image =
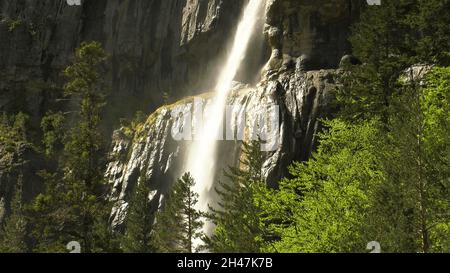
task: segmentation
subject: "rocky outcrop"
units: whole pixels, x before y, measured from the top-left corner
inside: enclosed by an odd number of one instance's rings
[[[229,105],[243,105],[242,113],[246,113],[246,124],[253,124],[257,121],[251,119],[258,116],[257,112],[277,104],[280,108],[280,123],[276,130],[278,136],[279,144],[275,150],[267,152],[264,167],[264,173],[267,178],[267,183],[272,186],[276,186],[277,181],[286,174],[288,165],[294,160],[303,160],[309,157],[315,141],[316,134],[320,128],[319,119],[326,116],[330,110],[329,103],[332,99],[335,86],[335,70],[326,70],[303,72],[299,70],[280,75],[278,80],[270,80],[252,88],[247,87],[243,88],[238,86],[229,100]],[[111,159],[107,169],[106,175],[111,187],[111,199],[117,204],[113,211],[114,226],[120,226],[125,216],[129,200],[136,185],[144,178],[153,191],[150,197],[156,210],[168,189],[182,174],[184,161],[190,141],[176,141],[171,133],[179,128],[189,127],[191,120],[178,117],[173,115],[174,111],[178,113],[192,113],[194,105],[193,98],[189,98],[172,105],[163,107],[150,116],[148,120],[137,129],[136,133],[132,136],[124,129],[115,132],[112,148]],[[228,166],[236,165],[239,159],[241,142],[237,141],[222,141],[219,148],[219,156],[216,160],[220,162],[219,171]],[[252,133],[246,133],[244,140],[248,140]]]
[[[131,116],[137,109],[152,112],[162,101],[163,93],[167,93],[172,97],[183,97],[193,90],[199,91],[208,89],[213,83],[209,79],[217,73],[216,69],[226,50],[228,38],[233,31],[243,5],[247,1],[197,0],[81,0],[82,6],[69,6],[66,0],[22,0],[16,1],[0,0],[0,111],[10,111],[21,109],[33,115],[38,120],[48,106],[47,102],[52,90],[62,86],[61,70],[68,64],[75,49],[82,41],[95,40],[102,42],[110,56],[106,78],[111,90],[105,122],[110,123],[110,127],[118,123],[118,118]]]
[[[122,117],[131,117],[138,109],[149,113],[162,103],[163,94],[167,93],[171,98],[182,97],[194,90],[201,92],[214,83],[208,80],[217,73],[216,69],[227,45],[227,39],[233,31],[243,5],[247,1],[194,0],[81,0],[82,6],[69,6],[66,0],[0,0],[0,112],[15,113],[22,111],[30,116],[30,126],[36,130],[39,128],[41,118],[46,112],[63,85],[64,79],[60,73],[70,61],[76,47],[83,41],[96,40],[102,42],[110,57],[106,69],[105,79],[110,91],[102,125],[108,130],[112,131]],[[33,162],[41,162],[45,160],[20,152],[15,154],[16,161],[12,162],[3,157],[0,166],[0,201],[7,209],[14,186],[17,182],[18,176],[8,170],[9,166],[20,161]],[[26,185],[40,182],[34,175],[40,168],[29,168],[29,175],[23,176]],[[56,106],[64,110],[69,107],[59,102]]]
[[[82,41],[95,40],[102,42],[110,56],[105,76],[111,90],[103,124],[110,129],[118,125],[120,117],[130,117],[137,109],[151,113],[161,104],[166,94],[175,99],[201,93],[213,87],[239,17],[247,0],[81,0],[82,6],[68,6],[66,0],[20,0],[14,1],[0,0],[0,111],[12,112],[23,111],[30,115],[32,124],[39,126],[40,118],[46,111],[52,98],[64,83],[60,72],[69,62],[74,50]],[[247,83],[258,83],[258,88],[238,89],[235,99],[245,101],[249,112],[256,111],[270,99],[278,101],[282,111],[280,130],[282,145],[267,157],[266,172],[268,183],[272,184],[286,172],[286,166],[293,160],[306,159],[311,152],[318,126],[317,119],[331,110],[326,105],[334,83],[333,70],[319,70],[337,68],[342,56],[350,54],[347,39],[350,24],[358,17],[359,10],[364,4],[365,0],[268,0],[267,21],[264,33],[266,42],[262,43],[255,39],[236,80]],[[112,156],[106,175],[112,187],[111,198],[118,203],[113,213],[117,224],[124,217],[128,200],[139,177],[145,172],[155,192],[151,197],[156,203],[179,174],[187,144],[172,141],[169,130],[176,121],[169,116],[169,107],[163,107],[151,116],[135,137],[119,131],[114,134]],[[239,156],[239,143],[227,143],[221,148],[227,151],[222,165],[232,164]],[[12,196],[8,193],[0,193],[0,199]],[[264,65],[262,79],[258,73]]]
[[[268,0],[266,25],[264,33],[271,53],[262,72],[262,77],[256,88],[236,87],[230,99],[229,104],[239,103],[245,106],[245,111],[251,119],[252,115],[274,103],[280,107],[280,123],[277,129],[280,145],[273,151],[266,153],[264,172],[268,185],[275,187],[280,178],[287,174],[287,167],[293,160],[306,160],[310,156],[316,141],[316,135],[320,128],[319,119],[326,116],[332,111],[330,103],[336,86],[335,75],[340,64],[357,62],[350,55],[350,49],[347,40],[350,25],[358,16],[361,8],[365,2],[356,0],[347,1],[339,0],[330,1]],[[171,134],[174,128],[183,128],[187,126],[186,120],[174,117],[171,113],[174,107],[182,107],[181,113],[191,113],[193,109],[192,97],[170,106],[163,107],[150,116],[147,120],[132,138],[122,130],[115,132],[110,162],[106,174],[111,187],[111,199],[117,203],[112,213],[113,225],[119,228],[125,217],[129,200],[137,183],[144,182],[149,183],[153,191],[150,197],[155,209],[158,208],[165,194],[172,184],[182,173],[188,147],[190,142],[175,141]],[[239,159],[241,141],[221,141],[217,161],[221,163],[218,170],[237,163]],[[248,120],[248,124],[253,124],[256,120]]]
[[[296,66],[305,71],[328,68],[329,69],[338,67],[342,56],[351,53],[351,49],[348,39],[350,32],[350,26],[354,21],[358,19],[362,8],[366,5],[366,2],[361,0],[268,0],[267,23],[265,33],[272,49],[271,60],[265,68],[265,72],[269,75],[282,69],[290,69]]]

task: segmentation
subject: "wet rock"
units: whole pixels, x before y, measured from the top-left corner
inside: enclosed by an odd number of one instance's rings
[[[63,82],[60,73],[70,60],[75,48],[83,41],[96,40],[102,42],[110,56],[105,78],[111,89],[105,114],[104,126],[111,130],[118,122],[119,118],[132,116],[137,109],[151,112],[161,105],[165,92],[178,99],[212,89],[243,7],[247,1],[213,0],[84,0],[82,6],[68,6],[66,1],[44,0],[40,1],[30,0],[16,1],[0,0],[0,111],[10,112],[19,109],[30,114],[35,126],[39,127],[41,115],[46,112],[53,90],[61,89]],[[267,19],[265,28],[266,42],[260,49],[249,51],[247,65],[241,71],[239,81],[249,83],[266,63],[259,87],[235,86],[233,101],[245,105],[248,112],[255,113],[275,102],[280,106],[280,147],[268,155],[265,165],[265,174],[269,185],[276,186],[277,179],[286,173],[286,166],[293,160],[303,160],[308,158],[315,142],[315,133],[321,129],[317,120],[329,111],[328,104],[334,84],[333,71],[319,70],[338,67],[342,56],[350,51],[347,39],[352,24],[366,0],[320,0],[310,1],[288,0],[268,0]],[[170,110],[174,107],[184,113],[192,110],[192,102],[182,101],[171,107],[163,107],[150,116],[134,136],[125,131],[118,131],[114,134],[106,176],[110,186],[110,198],[117,204],[112,213],[115,225],[120,226],[125,216],[129,199],[142,173],[146,174],[153,191],[151,201],[159,204],[172,184],[180,175],[188,144],[174,140],[171,136],[173,126],[180,128],[186,127],[185,120],[172,117]],[[18,172],[11,176],[0,165],[0,204],[0,211],[7,210],[12,188],[17,178]],[[14,153],[12,158],[1,155],[0,162],[16,163],[25,161],[23,173],[34,174],[37,167],[32,162],[42,162],[23,150]],[[226,142],[220,148],[220,168],[235,164],[240,152],[239,142]],[[34,192],[34,177],[24,176],[25,184],[30,186],[30,192]],[[268,51],[261,54],[257,51]]]
[[[279,80],[269,80],[253,88],[243,85],[235,84],[233,94],[229,99],[228,105],[242,105],[243,109],[237,115],[237,120],[242,120],[241,115],[245,114],[245,124],[255,124],[259,112],[274,105],[279,105],[280,124],[276,129],[278,144],[275,149],[269,151],[266,155],[263,172],[269,186],[276,187],[279,179],[287,174],[287,167],[294,160],[306,160],[310,155],[316,141],[316,134],[320,129],[319,119],[329,115],[329,104],[332,98],[332,93],[335,87],[330,78],[334,78],[335,70],[322,70],[298,73],[292,72],[278,75]],[[112,213],[115,225],[119,228],[125,216],[129,199],[140,178],[144,174],[153,191],[151,198],[153,202],[160,204],[173,183],[181,176],[190,141],[177,140],[173,138],[172,132],[188,126],[191,121],[182,117],[172,115],[173,110],[185,114],[193,112],[193,98],[188,98],[172,105],[163,107],[151,115],[131,139],[120,131],[115,132],[111,151],[113,160],[108,164],[106,176],[111,188],[110,198],[117,203]],[[219,147],[217,162],[220,162],[217,170],[218,176],[222,169],[236,164],[241,156],[240,152],[242,141],[222,141]],[[244,139],[248,141],[253,134],[252,128],[246,127]],[[210,94],[201,96],[206,99],[206,109],[209,105]],[[126,153],[127,157],[117,156]],[[160,206],[156,204],[155,209]]]

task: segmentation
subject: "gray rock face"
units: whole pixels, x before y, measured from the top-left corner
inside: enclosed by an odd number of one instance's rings
[[[182,97],[193,90],[200,91],[208,89],[214,82],[207,80],[217,73],[216,69],[225,52],[229,37],[234,30],[243,5],[247,1],[195,0],[82,0],[82,6],[69,6],[65,0],[24,0],[18,1],[0,0],[0,111],[21,108],[39,118],[45,110],[51,87],[62,87],[61,71],[69,62],[74,50],[82,41],[97,40],[103,43],[111,57],[108,66],[107,81],[112,89],[107,112],[108,122],[115,123],[119,117],[129,116],[139,109],[150,112],[161,103],[163,92],[169,93],[173,97]],[[33,100],[27,101],[23,99],[35,96]]]
[[[347,39],[350,32],[349,26],[358,18],[362,8],[366,5],[366,1],[362,0],[268,0],[268,18],[265,32],[272,49],[281,52],[282,59],[299,58],[305,61],[305,70],[311,70],[337,68],[338,67],[342,56],[351,53],[351,49]]]
[[[278,180],[286,174],[288,165],[294,160],[303,160],[309,157],[315,141],[315,134],[320,130],[318,119],[327,115],[335,86],[334,77],[335,70],[321,70],[305,72],[298,71],[280,75],[279,80],[267,81],[253,88],[238,86],[229,100],[229,105],[239,104],[244,106],[243,110],[246,114],[246,124],[254,124],[252,117],[257,117],[257,112],[275,104],[280,107],[280,118],[281,122],[276,130],[279,136],[280,145],[273,151],[267,152],[264,167],[264,172],[268,184],[275,187]],[[111,187],[111,200],[115,201],[116,205],[112,213],[114,226],[120,226],[125,216],[129,200],[135,187],[142,177],[146,178],[153,191],[151,198],[155,208],[158,207],[168,189],[182,175],[184,162],[190,141],[176,141],[172,135],[172,131],[189,126],[190,119],[174,118],[172,113],[174,109],[182,113],[193,113],[193,98],[188,98],[174,105],[163,107],[149,117],[148,121],[139,128],[133,137],[127,136],[124,129],[115,132],[111,155],[112,160],[108,166],[106,175]],[[219,145],[219,155],[216,160],[220,163],[218,173],[225,167],[234,165],[239,161],[241,141],[222,141]],[[248,140],[250,133],[246,133],[244,139]]]
[[[122,117],[130,117],[138,110],[152,112],[162,101],[163,93],[169,93],[171,97],[182,97],[190,92],[205,90],[214,83],[210,78],[217,73],[216,69],[227,45],[227,40],[236,26],[236,22],[245,1],[195,0],[82,0],[82,6],[69,6],[65,0],[0,0],[0,112],[14,113],[21,111],[31,116],[30,123],[33,128],[39,128],[41,118],[49,108],[49,104],[63,85],[63,78],[60,73],[68,64],[76,47],[83,41],[96,40],[102,42],[110,56],[105,77],[111,92],[105,112],[104,126],[108,129],[113,128]],[[9,172],[7,163],[44,161],[26,153],[15,153],[17,160],[13,162],[1,157],[4,164],[0,164],[0,216],[4,208],[8,209],[10,198],[18,177],[16,172]],[[38,184],[39,180],[34,174],[41,169],[32,164],[23,178],[26,185]],[[63,108],[68,106],[58,105]]]
[[[334,75],[342,57],[350,52],[347,40],[350,25],[357,16],[365,1],[354,0],[350,1],[336,0],[330,1],[268,0],[267,21],[265,29],[266,39],[272,52],[262,72],[262,79],[256,88],[237,88],[230,99],[230,104],[238,102],[245,105],[245,111],[249,116],[275,102],[280,108],[280,124],[278,130],[281,145],[274,151],[267,153],[264,172],[268,185],[276,187],[277,181],[286,174],[288,165],[294,160],[305,160],[310,156],[316,141],[316,134],[320,129],[318,120],[331,112],[330,103],[336,83]],[[185,127],[185,120],[172,117],[171,112],[174,106],[166,106],[154,113],[132,139],[119,130],[115,134],[112,151],[113,160],[109,163],[106,176],[111,186],[111,199],[117,203],[112,212],[113,225],[119,228],[125,218],[130,195],[143,176],[152,188],[151,200],[157,209],[166,192],[182,173],[189,142],[174,141],[171,134],[173,127]],[[218,172],[230,165],[236,165],[240,156],[240,142],[224,141],[220,144],[217,160],[220,164]],[[192,98],[176,103],[183,108],[181,112],[188,113],[193,111]],[[193,35],[187,30],[187,40]],[[249,120],[249,124],[255,121]]]
[[[110,56],[105,77],[111,88],[104,122],[108,129],[118,124],[119,117],[130,117],[137,109],[152,113],[161,103],[165,92],[173,98],[181,98],[209,90],[216,84],[216,77],[224,59],[243,7],[249,0],[82,0],[82,6],[68,6],[65,0],[0,0],[0,111],[14,112],[19,109],[31,115],[31,120],[37,127],[41,117],[47,110],[55,89],[60,89],[63,83],[60,72],[69,62],[74,50],[82,41],[95,40],[102,42]],[[234,100],[245,101],[249,112],[254,112],[275,99],[281,107],[281,147],[267,156],[266,167],[267,182],[271,185],[286,172],[286,166],[293,160],[307,159],[313,147],[315,132],[319,130],[317,119],[331,110],[327,105],[334,82],[332,70],[319,70],[337,68],[343,55],[350,54],[347,39],[351,22],[358,17],[359,9],[365,4],[365,0],[268,0],[268,14],[265,30],[266,42],[262,44],[255,40],[240,72],[237,80],[247,83],[255,83],[261,68],[265,65],[258,88],[248,89],[237,88]],[[183,122],[170,117],[169,106],[152,114],[146,124],[132,137],[121,131],[114,133],[111,158],[106,175],[111,186],[111,198],[117,202],[113,214],[116,225],[120,225],[126,214],[127,203],[141,173],[145,172],[153,189],[152,200],[158,205],[167,190],[180,174],[187,145],[173,140],[169,135],[173,124]],[[235,163],[239,156],[239,143],[227,142],[219,148],[224,150],[223,167]],[[0,192],[0,204],[8,204],[11,192]],[[14,182],[8,177],[8,190]],[[7,185],[1,175],[0,185]],[[28,171],[33,174],[37,167]]]

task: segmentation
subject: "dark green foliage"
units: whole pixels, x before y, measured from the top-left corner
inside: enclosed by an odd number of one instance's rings
[[[186,173],[174,186],[170,194],[166,197],[166,201],[164,209],[158,213],[156,220],[154,238],[154,245],[157,252],[170,253],[192,253],[197,251],[196,246],[204,236],[202,232],[203,225],[202,218],[202,213],[195,208],[198,201],[198,194],[193,191],[195,183],[194,180],[189,173]]]
[[[7,115],[6,113],[2,113],[0,123],[0,143],[6,147],[16,146],[18,144],[27,142],[27,122],[29,117],[21,112],[15,115]]]
[[[400,0],[396,1],[386,1],[380,6],[374,6],[368,9],[362,14],[360,22],[354,26],[351,41],[355,54],[365,63],[371,64],[379,68],[384,68],[381,72],[387,76],[391,72],[395,72],[395,68],[404,65],[419,63],[437,63],[441,65],[448,65],[448,63],[442,63],[449,59],[446,53],[450,50],[450,45],[447,38],[450,32],[450,19],[447,14],[450,7],[450,0]],[[391,77],[395,80],[395,73],[391,73]]]
[[[361,119],[369,119],[375,116],[380,117],[384,123],[388,123],[390,107],[392,100],[401,90],[398,80],[411,65],[420,64],[448,63],[449,56],[445,53],[450,51],[450,44],[447,39],[450,34],[450,20],[446,13],[450,6],[450,0],[432,0],[428,1],[414,0],[401,0],[397,1],[386,1],[380,6],[373,6],[363,13],[361,21],[355,25],[351,39],[354,53],[364,64],[360,66],[347,66],[341,77],[343,85],[339,90],[337,96],[341,110],[341,116],[350,120]]]
[[[19,177],[18,182],[15,188],[15,194],[11,202],[11,211],[10,215],[6,219],[4,226],[0,228],[0,252],[7,253],[25,253],[29,251],[29,249],[26,242],[28,237],[28,233],[27,226],[28,226],[24,208],[24,201],[22,198],[22,177]]]
[[[98,41],[89,43],[83,43],[76,52],[74,63],[66,68],[65,73],[69,80],[65,87],[66,94],[72,95],[77,97],[81,100],[79,104],[79,123],[70,131],[65,144],[66,160],[66,173],[67,179],[78,180],[72,182],[81,183],[94,193],[98,193],[103,179],[103,175],[100,162],[104,144],[99,128],[99,124],[101,117],[101,110],[105,103],[105,94],[101,76],[102,71],[101,66],[106,59],[106,55]]]
[[[121,241],[121,247],[124,252],[139,253],[149,253],[154,252],[152,237],[153,225],[154,218],[155,216],[153,212],[156,211],[152,207],[149,198],[151,191],[143,174],[140,180],[135,191],[135,193],[130,203],[126,221],[125,223],[126,227],[125,233]]]
[[[43,142],[45,149],[45,154],[50,157],[55,155],[55,152],[61,149],[63,141],[64,133],[64,125],[65,119],[63,113],[56,113],[50,112],[41,120],[41,127],[44,134],[43,137]]]
[[[52,147],[58,138],[63,140],[64,151],[62,157],[59,161],[60,165],[56,173],[41,172],[46,184],[46,191],[38,196],[31,207],[31,212],[34,217],[33,225],[36,238],[36,250],[43,252],[63,252],[67,243],[71,241],[77,241],[81,244],[83,252],[89,252],[98,251],[98,236],[97,231],[109,232],[105,218],[109,211],[109,205],[104,196],[103,187],[102,152],[104,148],[103,138],[99,129],[100,116],[105,96],[101,81],[101,66],[107,57],[98,42],[82,43],[75,53],[74,63],[66,68],[65,74],[69,80],[65,87],[65,92],[79,102],[79,108],[76,125],[71,128],[63,137],[55,135],[61,132],[61,124],[63,120],[60,114],[52,115],[45,118],[42,123],[45,132],[47,151],[52,151]],[[104,234],[99,237],[104,237],[113,238]],[[103,246],[111,244],[102,241]],[[102,251],[111,251],[106,248]]]
[[[219,181],[219,185],[216,189],[219,199],[218,208],[211,208],[210,219],[216,226],[216,230],[210,238],[206,238],[207,248],[215,252],[225,252],[256,253],[260,251],[261,241],[264,236],[262,225],[260,225],[259,216],[260,210],[255,202],[254,198],[256,194],[260,189],[265,187],[265,181],[262,174],[263,155],[259,141],[243,144],[243,153],[239,168],[232,167],[226,172],[224,181]]]
[[[418,2],[416,12],[409,16],[408,17],[408,22],[416,32],[418,37],[416,41],[415,50],[417,62],[432,64],[437,64],[442,66],[446,66],[450,65],[450,56],[447,54],[450,50],[450,43],[448,38],[450,34],[450,18],[447,13],[450,9],[450,0],[422,0]]]

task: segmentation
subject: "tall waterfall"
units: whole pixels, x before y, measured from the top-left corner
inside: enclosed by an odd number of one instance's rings
[[[199,194],[198,210],[208,211],[208,204],[214,205],[215,200],[212,200],[215,174],[216,173],[217,137],[222,131],[223,127],[223,122],[227,99],[234,79],[246,54],[250,42],[259,24],[263,24],[263,18],[265,14],[265,4],[266,0],[250,0],[239,23],[232,48],[220,74],[215,89],[216,94],[208,109],[208,113],[204,118],[202,127],[196,134],[196,139],[190,147],[186,163],[185,170],[191,173],[196,183],[195,191]],[[208,235],[212,229],[211,224],[206,223],[205,231]]]

